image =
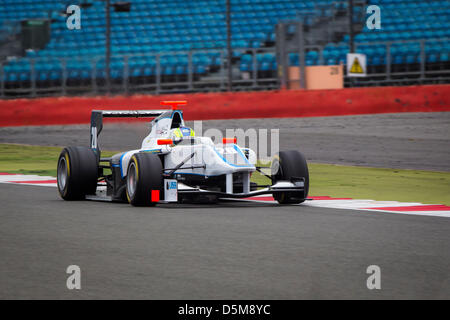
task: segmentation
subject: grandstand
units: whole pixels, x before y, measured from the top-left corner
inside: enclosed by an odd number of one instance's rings
[[[277,72],[279,61],[276,52],[276,25],[281,22],[301,21],[309,40],[305,49],[305,66],[346,64],[346,54],[350,51],[347,21],[349,13],[347,1],[325,0],[231,0],[231,39],[232,57],[228,60],[227,41],[226,0],[131,0],[130,12],[111,12],[111,59],[110,64],[111,88],[106,88],[105,82],[107,66],[105,62],[106,46],[105,2],[100,0],[67,1],[55,0],[2,0],[0,7],[0,63],[0,96],[5,97],[102,93],[128,93],[141,92],[152,93],[226,90],[226,74],[230,69],[234,90],[251,90],[280,88]],[[356,51],[367,54],[369,77],[346,83],[347,86],[448,82],[450,78],[450,2],[446,0],[423,1],[405,0],[368,0],[355,7],[353,21],[358,26],[355,38]],[[51,36],[43,48],[16,48],[21,41],[20,22],[28,19],[44,19],[50,21]],[[382,30],[370,30],[364,27],[365,5],[379,4],[382,14]],[[66,25],[66,9],[69,4],[81,5],[81,30],[69,30]],[[289,66],[298,66],[300,61],[298,52],[288,52]],[[334,32],[322,34],[314,31],[324,27]],[[287,39],[294,34],[296,30],[288,30]]]

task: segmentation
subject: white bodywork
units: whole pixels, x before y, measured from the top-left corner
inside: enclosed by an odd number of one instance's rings
[[[228,144],[214,144],[212,140],[208,137],[194,137],[190,136],[184,137],[174,145],[158,145],[158,139],[173,139],[173,132],[172,123],[175,117],[181,117],[175,121],[182,127],[184,127],[184,121],[180,111],[176,110],[174,111],[168,111],[152,121],[152,128],[150,133],[143,141],[140,149],[128,151],[121,155],[119,164],[121,171],[122,177],[126,176],[128,164],[133,154],[140,152],[150,152],[164,155],[164,169],[170,169],[174,168],[182,162],[186,161],[181,168],[175,171],[174,174],[186,175],[193,174],[205,176],[227,175],[227,192],[232,190],[232,173],[241,172],[244,174],[244,182],[248,181],[248,185],[245,189],[249,190],[250,173],[256,170],[256,156],[255,152],[249,149],[242,149],[237,145],[232,143]],[[188,158],[193,154],[193,158]]]

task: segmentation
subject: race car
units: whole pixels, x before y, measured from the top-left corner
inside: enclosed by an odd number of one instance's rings
[[[222,143],[214,143],[210,137],[197,137],[192,129],[186,126],[179,106],[186,105],[186,101],[164,101],[160,104],[173,108],[161,110],[127,110],[121,111],[93,110],[91,114],[90,137],[90,147],[81,146],[64,148],[59,156],[57,168],[57,185],[60,196],[65,200],[79,200],[83,199],[122,202],[127,202],[134,206],[153,206],[158,203],[183,202],[216,202],[223,199],[247,198],[258,195],[270,194],[281,204],[295,204],[303,202],[307,198],[309,186],[309,176],[307,163],[304,156],[298,151],[282,151],[275,155],[270,165],[270,174],[263,172],[264,168],[257,165],[256,153],[252,149],[239,147],[235,137],[223,138]],[[119,153],[107,158],[102,157],[98,139],[103,127],[103,118],[152,118],[150,134],[142,141],[141,148]],[[271,185],[261,185],[251,182],[251,176],[256,170],[270,179]]]

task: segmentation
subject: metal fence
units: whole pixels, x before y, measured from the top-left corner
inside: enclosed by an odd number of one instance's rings
[[[348,47],[345,51],[344,55],[339,58],[339,63],[344,65],[344,86],[346,87],[400,85],[446,83],[450,82],[450,38],[442,38],[440,39],[429,39],[392,41],[384,42],[375,42],[355,43],[355,52],[360,53],[368,53],[369,49],[376,46],[385,48],[381,53],[375,55],[378,61],[374,62],[373,55],[368,56],[369,60],[366,77],[353,78],[346,75],[346,61],[345,56],[348,51]],[[303,54],[304,58],[310,50],[318,53],[317,65],[323,65],[328,64],[325,54],[325,47],[321,45],[305,45]],[[288,66],[289,62],[288,54],[297,53],[301,56],[297,47],[296,50],[287,52],[284,58]],[[436,44],[440,44],[441,50],[436,50]],[[287,80],[288,83],[302,80]],[[396,57],[403,57],[401,61],[397,61]]]
[[[361,43],[355,43],[356,52],[365,52],[364,48],[377,45],[385,47],[385,54],[382,58],[381,64],[368,66],[368,76],[365,78],[354,78],[350,79],[346,78],[346,85],[351,86],[398,85],[441,83],[446,83],[450,82],[450,38],[438,39],[381,42]],[[395,58],[395,51],[399,52],[403,51],[402,56],[407,59],[401,63],[396,63]],[[435,49],[439,43],[440,50]],[[409,52],[404,50],[410,50]]]
[[[0,97],[4,98],[25,97],[33,97],[49,95],[84,95],[149,93],[153,94],[216,91],[226,91],[228,66],[227,50],[203,50],[184,52],[185,51],[156,54],[137,54],[111,58],[111,81],[108,87],[105,78],[105,57],[73,58],[27,58],[29,69],[25,72],[18,72],[17,80],[12,82],[7,80],[5,66],[0,66]],[[278,88],[278,80],[271,74],[262,74],[258,71],[257,54],[266,53],[274,53],[274,48],[264,49],[247,48],[233,50],[232,66],[233,90],[252,90]],[[254,56],[254,61],[251,74],[240,72],[239,68],[241,55],[246,53]],[[51,67],[41,67],[51,63]],[[174,60],[179,62],[169,63]]]
[[[146,93],[151,94],[220,91],[227,91],[227,72],[230,66],[232,72],[232,88],[237,91],[250,90],[267,90],[280,88],[281,84],[279,77],[279,62],[274,62],[268,67],[261,62],[261,56],[266,54],[276,56],[275,48],[246,48],[233,50],[232,65],[228,66],[227,50],[208,50],[114,57],[111,61],[111,84],[107,86],[105,79],[104,57],[74,58],[57,58],[51,59],[27,58],[29,67],[25,73],[21,73],[14,82],[5,77],[5,66],[0,66],[0,98],[6,98],[70,95],[125,94]],[[438,43],[449,44],[449,39],[404,41],[377,43],[356,43],[357,52],[368,46],[381,45],[386,47],[384,56],[379,56],[382,63],[368,66],[368,74],[366,78],[345,78],[345,86],[399,85],[410,84],[441,83],[450,82],[450,61],[433,60],[429,58],[429,45]],[[392,49],[416,43],[420,49],[412,63],[395,63]],[[317,65],[326,64],[323,46],[304,46],[305,54],[313,49],[318,52]],[[250,61],[246,70],[240,68],[244,54]]]

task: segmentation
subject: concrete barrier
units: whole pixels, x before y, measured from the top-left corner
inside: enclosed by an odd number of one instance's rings
[[[159,105],[161,100],[188,100],[188,106],[180,108],[184,111],[186,120],[230,119],[239,118],[262,118],[307,117],[409,112],[427,112],[450,111],[450,85],[427,85],[423,86],[387,87],[353,88],[329,90],[305,90],[250,92],[183,94],[151,96],[147,95],[104,97],[57,97],[30,99],[0,100],[0,126],[55,125],[88,123],[90,119],[90,112],[94,109],[165,109]]]

